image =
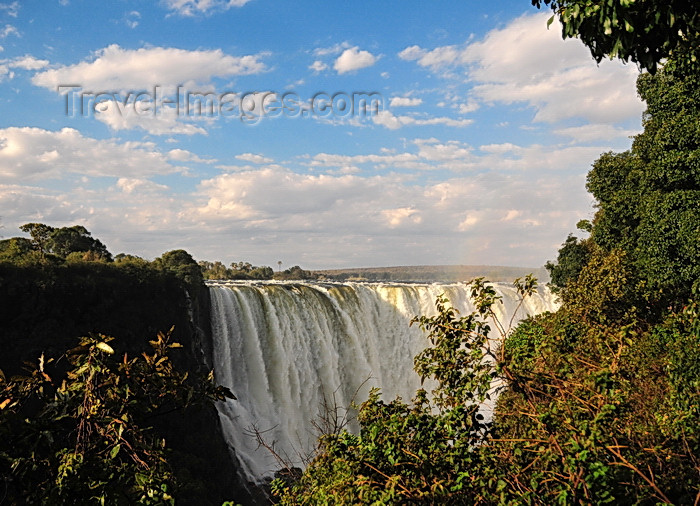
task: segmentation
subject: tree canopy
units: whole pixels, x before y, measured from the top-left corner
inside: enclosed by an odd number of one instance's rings
[[[555,13],[550,22],[556,17],[561,21],[563,38],[578,38],[589,47],[592,55],[599,63],[606,55],[637,63],[642,68],[656,73],[658,64],[670,56],[674,56],[697,69],[700,64],[700,2],[684,0],[611,0],[603,1],[581,0],[531,0],[531,4],[539,8],[543,5],[550,7]]]
[[[42,223],[27,223],[18,228],[30,235],[30,245],[32,250],[36,251],[41,259],[45,259],[50,255],[65,259],[74,253],[91,253],[93,257],[108,261],[112,261],[112,256],[103,243],[98,239],[94,238],[86,228],[80,225],[56,228]],[[16,239],[22,238],[14,238],[3,241],[4,247],[0,248],[0,254],[10,249],[7,254],[25,254],[25,250]]]
[[[638,81],[638,92],[648,106],[644,116],[644,131],[635,138],[631,150],[621,153],[606,153],[597,160],[587,177],[587,187],[596,199],[598,211],[593,222],[591,239],[607,251],[618,249],[626,253],[634,269],[634,274],[640,284],[639,289],[649,295],[650,300],[664,306],[684,303],[690,295],[692,287],[700,278],[700,73],[684,73],[665,69],[655,75],[642,74]]]

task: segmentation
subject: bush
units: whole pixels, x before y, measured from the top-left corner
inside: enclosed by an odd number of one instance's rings
[[[112,338],[100,335],[84,338],[62,358],[69,363],[68,371],[62,373],[57,361],[41,357],[28,376],[16,377],[8,380],[0,374],[0,469],[6,478],[6,498],[13,504],[41,503],[50,504],[98,503],[103,504],[172,504],[179,488],[170,465],[168,444],[153,427],[194,404],[233,396],[226,388],[214,386],[210,380],[192,381],[173,367],[168,351],[181,345],[170,342],[168,335],[160,333],[151,343],[153,351],[133,358],[116,356],[110,343]]]

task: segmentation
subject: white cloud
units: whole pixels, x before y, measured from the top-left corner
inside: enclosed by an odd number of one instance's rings
[[[329,47],[317,48],[312,51],[315,56],[325,56],[338,54],[346,49],[351,48],[351,44],[346,41],[342,42],[334,45]]]
[[[45,67],[49,64],[49,61],[47,60],[38,59],[30,55],[25,55],[24,57],[20,57],[16,58],[9,63],[10,67],[16,68],[20,68],[26,70],[39,70]]]
[[[182,170],[169,164],[166,156],[159,151],[151,143],[133,142],[119,143],[113,140],[101,140],[85,137],[76,130],[68,128],[55,131],[26,127],[0,128],[0,178],[5,181],[35,181],[65,177],[69,174],[79,174],[91,176],[112,176],[127,177],[131,175],[143,176],[181,172]]]
[[[464,127],[473,123],[472,119],[466,119],[457,120],[447,117],[417,118],[416,117],[404,115],[400,116],[396,116],[387,110],[377,112],[372,118],[373,122],[391,130],[395,130],[407,126],[444,125],[454,127]]]
[[[416,263],[416,252],[407,252],[413,242],[425,261],[454,263],[455,254],[466,263],[503,263],[514,254],[512,248],[518,248],[519,261],[527,265],[539,265],[543,260],[543,251],[551,251],[588,206],[582,176],[552,180],[542,176],[510,177],[496,173],[452,178],[442,182],[417,185],[410,179],[392,174],[364,177],[353,175],[318,175],[298,174],[282,167],[274,169],[252,170],[215,177],[201,183],[197,202],[185,211],[186,218],[208,229],[250,239],[236,242],[237,247],[259,248],[264,244],[300,262],[305,258],[315,262],[384,262],[398,265],[407,260]],[[425,235],[430,233],[431,241],[425,242]]]
[[[334,64],[334,68],[338,74],[342,74],[354,71],[374,65],[378,59],[368,51],[361,50],[356,46],[344,51],[336,60]]]
[[[603,61],[599,66],[593,61],[587,48],[577,40],[561,40],[561,28],[556,23],[546,30],[547,13],[520,16],[504,28],[492,30],[482,40],[460,46],[442,46],[430,50],[411,45],[399,53],[399,57],[443,74],[445,78],[466,81],[472,84],[472,98],[489,103],[506,103],[525,102],[536,110],[534,120],[553,123],[570,118],[579,118],[598,123],[609,123],[639,117],[643,109],[642,103],[633,92],[638,71],[633,65],[624,65],[618,61]],[[474,111],[475,103],[465,105],[464,112]]]
[[[95,118],[108,126],[114,131],[127,130],[138,128],[154,135],[170,135],[179,134],[183,135],[208,134],[205,129],[190,122],[185,122],[174,107],[158,107],[156,115],[153,103],[145,105],[151,109],[144,109],[131,103],[125,106],[117,100],[110,100],[101,103],[95,110]]]
[[[258,164],[269,164],[273,162],[272,158],[268,158],[258,154],[248,153],[245,153],[238,155],[234,158],[251,163]]]
[[[168,159],[173,161],[182,162],[207,163],[206,164],[216,163],[216,159],[204,159],[193,153],[189,151],[177,148],[169,151],[167,154]]]
[[[383,210],[381,213],[387,222],[389,227],[393,229],[406,224],[419,224],[422,222],[422,218],[420,214],[416,209],[409,207],[402,207],[404,208],[389,209]]]
[[[5,27],[0,29],[0,39],[2,39],[6,38],[11,35],[20,36],[20,34],[16,27],[12,26],[13,25],[6,24]]]
[[[423,101],[421,98],[399,97],[392,97],[390,101],[390,107],[411,107],[421,105]]]
[[[316,73],[319,73],[327,69],[328,69],[328,65],[323,62],[320,60],[315,60],[308,68],[312,70]]]
[[[522,211],[514,209],[510,209],[502,219],[501,217],[501,221],[510,221],[515,219],[522,215],[523,213]]]
[[[163,2],[168,9],[182,16],[190,17],[200,14],[207,14],[218,11],[224,11],[234,7],[242,7],[251,0],[163,0]]]
[[[155,183],[146,179],[134,178],[119,178],[115,186],[125,193],[130,194],[137,192],[161,192],[167,190],[167,186]]]
[[[16,132],[9,129],[0,131],[0,179],[24,182],[0,187],[0,204],[6,229],[28,221],[46,221],[56,225],[82,223],[114,251],[123,250],[150,257],[180,246],[192,252],[195,257],[231,261],[242,258],[269,265],[278,259],[307,267],[419,263],[491,263],[539,265],[553,253],[572,226],[590,210],[590,199],[583,186],[586,167],[602,146],[586,152],[579,148],[552,146],[485,145],[477,149],[457,140],[415,139],[406,153],[389,150],[351,156],[323,152],[310,157],[308,168],[302,174],[281,166],[265,165],[272,160],[263,154],[243,153],[236,158],[251,164],[246,168],[201,180],[195,192],[173,194],[171,189],[150,179],[152,175],[178,170],[170,162],[210,162],[183,148],[160,153],[150,144],[92,140],[68,129],[56,133],[32,128]],[[96,188],[71,182],[68,174],[115,177],[111,187]],[[20,185],[29,181],[40,182],[52,177],[63,178],[64,192]],[[428,182],[414,176],[414,171],[428,169],[452,171],[452,177]],[[331,173],[333,168],[371,167],[373,175]]]
[[[127,13],[124,18],[124,22],[129,28],[134,29],[138,26],[141,18],[141,14],[137,11],[132,11]]]
[[[192,51],[174,48],[155,47],[132,50],[122,48],[115,44],[98,51],[93,60],[48,70],[36,74],[32,79],[33,84],[54,90],[60,85],[78,85],[86,90],[94,92],[151,89],[155,86],[175,86],[185,83],[207,83],[215,77],[229,77],[239,75],[257,74],[265,71],[266,67],[260,60],[260,55],[248,55],[240,57],[228,55],[219,50],[198,50]]]
[[[419,156],[412,153],[390,154],[348,155],[341,155],[324,153],[320,153],[313,156],[311,165],[317,167],[339,167],[357,164],[370,164],[379,169],[384,169],[388,167],[413,167]]]
[[[571,138],[574,142],[584,142],[610,140],[618,138],[628,138],[641,132],[638,130],[632,130],[620,128],[607,124],[589,124],[573,127],[561,128],[552,130],[555,134]]]
[[[20,7],[19,1],[16,1],[9,4],[3,4],[5,3],[0,4],[0,11],[5,11],[8,16],[16,18],[18,16],[18,12]]]
[[[455,46],[447,46],[439,47],[430,51],[423,49],[416,45],[405,48],[397,55],[402,59],[408,61],[416,61],[420,66],[429,67],[434,70],[450,65],[452,65],[460,61],[460,50]]]
[[[464,219],[460,222],[458,226],[458,230],[463,232],[473,228],[480,221],[479,217],[475,214],[471,213],[466,215]]]
[[[467,102],[468,103],[463,103],[458,105],[458,109],[461,114],[468,114],[477,110],[481,107],[478,102],[472,99]]]

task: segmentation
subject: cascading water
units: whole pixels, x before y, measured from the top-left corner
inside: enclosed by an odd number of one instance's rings
[[[259,446],[253,434],[257,429],[280,456],[298,466],[303,466],[303,457],[313,449],[318,435],[312,423],[327,405],[344,407],[366,399],[371,387],[380,387],[384,399],[390,400],[398,396],[409,401],[420,386],[420,379],[413,369],[413,357],[429,343],[418,326],[408,326],[414,316],[435,314],[435,298],[443,293],[463,315],[473,311],[467,284],[457,284],[281,283],[214,282],[209,284],[212,302],[212,324],[215,378],[217,383],[231,388],[238,399],[217,403],[225,437],[234,449],[244,471],[251,481],[260,481],[280,467],[275,458],[267,449]],[[520,301],[513,286],[495,284],[503,303],[494,307],[500,321],[506,325],[527,316],[555,309],[554,297],[542,288],[515,312]],[[358,430],[351,422],[349,430]]]

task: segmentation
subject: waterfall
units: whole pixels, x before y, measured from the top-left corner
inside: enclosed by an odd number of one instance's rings
[[[420,386],[420,379],[413,369],[413,357],[429,343],[418,326],[408,326],[414,316],[435,314],[435,298],[444,293],[461,315],[473,311],[466,284],[422,284],[259,282],[211,282],[213,351],[216,383],[229,387],[238,399],[217,403],[226,441],[234,448],[243,470],[251,481],[260,481],[280,467],[269,450],[259,446],[252,432],[257,429],[278,454],[298,466],[303,467],[303,459],[314,447],[318,434],[312,422],[328,404],[346,408],[354,401],[363,402],[371,387],[380,387],[385,401],[399,396],[408,402]],[[554,299],[548,290],[541,289],[514,314],[519,302],[515,288],[509,285],[494,284],[503,302],[494,307],[499,319],[507,325],[512,316],[515,322],[529,315],[555,309]],[[350,422],[349,430],[358,430],[357,426]]]

